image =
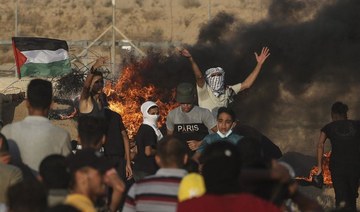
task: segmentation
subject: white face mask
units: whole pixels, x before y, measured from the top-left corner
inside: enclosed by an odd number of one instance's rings
[[[231,129],[225,134],[224,134],[218,130],[217,133],[221,138],[225,138],[229,136],[232,132],[232,129]]]
[[[160,116],[158,115],[152,115],[148,113],[149,108],[153,106],[157,106],[154,102],[148,101],[141,106],[141,111],[143,114],[143,124],[145,124],[151,126],[154,130],[157,136],[157,141],[161,140],[163,137],[163,136],[160,130],[158,129],[157,122]]]
[[[143,118],[149,121],[149,122],[155,125],[156,125],[159,118],[159,115],[155,115],[147,114],[146,117]]]

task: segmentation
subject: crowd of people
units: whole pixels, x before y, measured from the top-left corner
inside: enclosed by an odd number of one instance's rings
[[[0,144],[0,211],[22,212],[39,211],[228,211],[290,211],[296,208],[301,211],[323,211],[322,207],[314,200],[301,193],[288,165],[277,161],[279,153],[269,154],[262,144],[263,139],[246,135],[236,128],[237,120],[235,113],[228,106],[235,94],[252,86],[260,71],[263,64],[270,54],[269,49],[264,47],[259,55],[255,53],[257,65],[244,82],[229,86],[224,83],[224,70],[219,67],[206,70],[205,78],[187,49],[180,50],[181,55],[189,59],[196,79],[196,86],[187,82],[179,83],[176,89],[176,100],[180,105],[168,113],[166,120],[166,132],[160,131],[158,123],[160,107],[154,102],[146,101],[139,108],[144,119],[135,136],[135,148],[130,148],[129,139],[121,115],[111,110],[103,92],[104,81],[102,74],[98,69],[105,64],[105,58],[99,58],[92,67],[86,78],[79,102],[78,133],[78,148],[72,148],[69,132],[52,124],[47,117],[51,106],[53,91],[51,82],[41,79],[34,79],[28,84],[26,103],[28,115],[24,120],[6,125],[1,129]],[[333,148],[332,160],[331,166],[336,197],[336,207],[356,212],[356,203],[359,174],[360,150],[359,146],[360,126],[359,122],[347,120],[347,106],[341,103],[335,103],[332,109],[333,122],[322,128],[318,147],[319,175],[321,171],[321,157],[325,140],[330,138]],[[24,93],[11,98],[23,99]],[[344,142],[352,148],[351,154],[345,146]],[[352,169],[345,170],[350,165]]]

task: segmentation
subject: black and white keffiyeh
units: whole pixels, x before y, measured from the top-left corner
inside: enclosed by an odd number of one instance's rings
[[[225,93],[225,87],[224,80],[225,74],[224,70],[220,67],[215,67],[217,68],[212,68],[208,69],[205,73],[206,77],[206,81],[208,85],[211,89],[214,95],[217,97]]]

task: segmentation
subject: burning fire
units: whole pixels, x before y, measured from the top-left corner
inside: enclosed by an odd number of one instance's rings
[[[322,172],[324,181],[323,184],[328,186],[332,186],[331,174],[329,168],[329,164],[331,152],[328,152],[323,155]],[[309,182],[312,182],[313,178],[316,174],[318,172],[318,168],[319,167],[315,166],[311,169],[309,176],[310,177],[297,177],[297,179],[300,179],[305,180]]]
[[[138,129],[142,122],[142,114],[140,110],[141,104],[146,101],[154,101],[159,106],[160,116],[158,124],[160,128],[165,123],[166,117],[169,111],[178,106],[178,105],[175,101],[175,89],[170,90],[166,89],[158,88],[151,84],[145,85],[140,69],[150,64],[149,63],[141,62],[143,63],[128,66],[122,70],[122,73],[116,84],[107,83],[104,89],[104,91],[108,98],[111,109],[119,113],[122,117],[130,139],[133,139]]]

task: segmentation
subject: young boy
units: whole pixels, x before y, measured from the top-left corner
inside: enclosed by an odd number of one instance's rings
[[[224,107],[220,107],[218,111],[217,118],[217,129],[218,129],[217,133],[210,134],[205,137],[202,141],[201,145],[199,147],[196,151],[196,153],[194,157],[194,159],[198,159],[201,154],[204,150],[209,144],[217,142],[226,141],[234,144],[235,145],[244,137],[232,132],[232,129],[235,127],[236,123],[236,117],[234,111],[228,108]]]

